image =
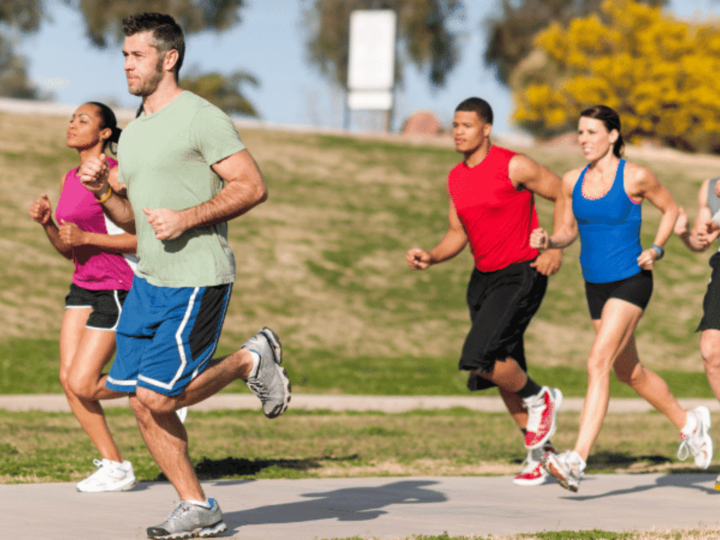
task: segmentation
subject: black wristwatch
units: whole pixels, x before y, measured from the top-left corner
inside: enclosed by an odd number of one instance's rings
[[[663,247],[660,246],[656,244],[652,244],[649,248],[655,250],[657,254],[657,259],[655,260],[659,260],[663,258],[665,252],[664,251]]]

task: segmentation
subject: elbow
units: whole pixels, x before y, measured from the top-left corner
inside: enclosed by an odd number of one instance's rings
[[[256,187],[255,194],[255,205],[260,204],[268,200],[268,191],[266,186],[264,182],[262,182]]]

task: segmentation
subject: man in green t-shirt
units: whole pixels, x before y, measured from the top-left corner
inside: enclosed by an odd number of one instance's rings
[[[139,116],[124,130],[118,146],[119,173],[110,172],[104,158],[88,160],[81,169],[82,180],[114,222],[138,237],[138,269],[117,329],[117,356],[105,384],[110,390],[128,394],[142,434],[153,457],[179,494],[180,504],[165,522],[146,531],[150,538],[181,537],[185,535],[214,536],[227,530],[217,501],[206,498],[188,457],[186,431],[174,411],[206,399],[234,380],[243,379],[262,402],[265,415],[272,419],[285,412],[290,400],[290,382],[281,365],[282,349],[277,335],[266,327],[248,340],[240,350],[222,359],[213,359],[235,277],[235,262],[227,240],[227,221],[241,215],[267,199],[267,190],[260,172],[227,115],[203,99],[177,86],[185,48],[182,30],[170,16],[147,12],[123,20],[125,68],[129,92],[144,99]],[[118,182],[127,186],[127,199],[113,192],[107,177],[118,173]]]

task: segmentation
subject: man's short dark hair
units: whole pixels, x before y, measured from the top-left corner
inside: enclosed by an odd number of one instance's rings
[[[152,44],[158,51],[161,58],[168,52],[173,49],[177,51],[178,55],[178,60],[173,69],[176,80],[179,80],[179,71],[184,60],[185,46],[184,38],[182,30],[173,18],[169,15],[157,13],[140,13],[125,18],[122,23],[122,28],[125,36],[128,37],[142,32],[149,31],[152,33]]]
[[[455,112],[475,112],[482,122],[490,124],[493,124],[493,112],[491,106],[483,99],[475,97],[471,97],[461,102],[456,108]]]

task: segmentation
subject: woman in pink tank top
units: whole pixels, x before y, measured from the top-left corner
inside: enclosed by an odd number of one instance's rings
[[[97,471],[76,485],[79,492],[124,491],[133,487],[135,480],[132,464],[123,460],[108,428],[99,400],[125,396],[105,388],[106,375],[101,372],[115,353],[115,331],[125,297],[131,286],[134,274],[132,263],[123,255],[134,253],[137,245],[135,236],[122,231],[106,218],[101,206],[91,193],[81,184],[77,175],[78,167],[69,171],[61,181],[61,193],[56,210],[57,223],[53,220],[51,202],[45,194],[31,203],[29,213],[31,218],[41,225],[54,248],[75,265],[70,291],[65,300],[66,308],[62,322],[60,340],[60,380],[71,409],[101,455],[102,460],[95,460]],[[78,150],[80,166],[90,157],[99,157],[109,145],[116,146],[120,133],[114,113],[104,104],[92,102],[80,106],[71,117],[66,135],[68,147]],[[107,159],[112,168],[111,181],[113,189],[123,192],[117,181],[117,161]]]

